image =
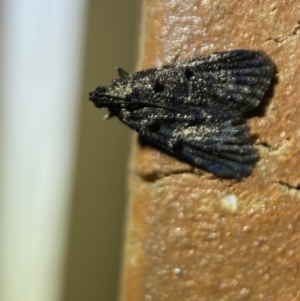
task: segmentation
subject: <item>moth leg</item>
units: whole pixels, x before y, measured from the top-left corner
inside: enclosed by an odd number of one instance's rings
[[[129,74],[129,73],[120,67],[117,67],[116,69],[118,73],[118,74],[121,78],[124,77],[128,76]]]
[[[105,120],[109,119],[115,116],[112,112],[108,112],[103,118]]]
[[[199,52],[199,48],[197,47],[195,47],[194,50],[194,56],[196,57],[200,56]]]
[[[181,51],[179,51],[171,61],[170,63],[172,64],[176,62],[178,59],[181,53]]]

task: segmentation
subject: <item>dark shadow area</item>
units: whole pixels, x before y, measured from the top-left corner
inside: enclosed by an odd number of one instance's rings
[[[113,78],[118,77],[116,67],[120,65],[131,72],[134,70],[137,50],[138,18],[139,13],[138,1],[124,1],[120,0],[106,1],[90,0],[88,9],[85,52],[81,99],[79,111],[78,149],[74,177],[74,185],[71,201],[69,233],[66,257],[65,276],[61,301],[112,301],[117,299],[122,248],[122,239],[124,228],[124,212],[126,204],[127,167],[130,131],[116,117],[109,120],[103,120],[103,116],[108,113],[106,109],[97,109],[89,99],[88,92],[94,90],[96,86],[110,84]]]

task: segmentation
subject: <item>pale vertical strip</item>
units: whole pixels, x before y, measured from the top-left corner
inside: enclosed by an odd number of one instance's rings
[[[85,7],[85,0],[53,0],[49,1],[31,0],[4,0],[2,4],[1,68],[0,75],[1,95],[0,179],[0,301],[54,301],[59,300],[62,279],[61,277],[68,212],[68,205],[73,165],[76,128],[76,120],[81,69]]]

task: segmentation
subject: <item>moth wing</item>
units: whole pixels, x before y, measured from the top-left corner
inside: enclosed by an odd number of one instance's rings
[[[270,84],[270,81],[274,74],[274,70],[272,62],[263,52],[246,50],[231,50],[193,59],[186,61],[184,65],[179,62],[174,64],[174,72],[182,71],[188,78],[192,105],[199,105],[203,107],[222,107],[243,112],[248,111],[258,106]]]
[[[202,168],[218,176],[225,178],[234,178],[238,179],[250,175],[253,164],[257,158],[254,146],[250,143],[248,129],[247,125],[243,124],[235,125],[236,120],[228,118],[226,121],[218,122],[203,122],[198,124],[194,122],[179,120],[178,116],[175,118],[169,111],[166,115],[160,114],[156,116],[161,116],[159,120],[150,120],[144,119],[144,122],[136,121],[138,118],[129,119],[124,122],[134,129],[151,145],[163,151],[197,167]]]
[[[257,107],[267,90],[274,72],[273,66],[270,60],[263,52],[244,50],[232,50],[171,64],[158,68],[140,71],[129,76],[132,81],[137,83],[132,103],[124,103],[124,108],[113,111],[123,122],[138,132],[144,138],[159,149],[197,167],[205,169],[220,177],[239,179],[250,174],[254,163],[257,159],[254,146],[250,143],[248,128],[245,124],[240,124],[240,120],[243,113]]]

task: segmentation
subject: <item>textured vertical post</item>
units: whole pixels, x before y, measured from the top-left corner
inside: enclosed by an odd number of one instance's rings
[[[251,176],[240,181],[219,179],[205,171],[194,168],[154,149],[136,144],[133,153],[130,172],[130,191],[120,297],[120,301],[167,301],[246,300],[300,300],[300,135],[300,1],[269,0],[263,1],[214,0],[210,1],[190,0],[183,1],[165,0],[144,0],[143,11],[139,69],[152,67],[169,62],[180,52],[180,59],[192,58],[196,54],[202,55],[223,50],[246,48],[265,51],[275,63],[277,73],[272,83],[272,88],[266,102],[248,119],[260,158]]]

